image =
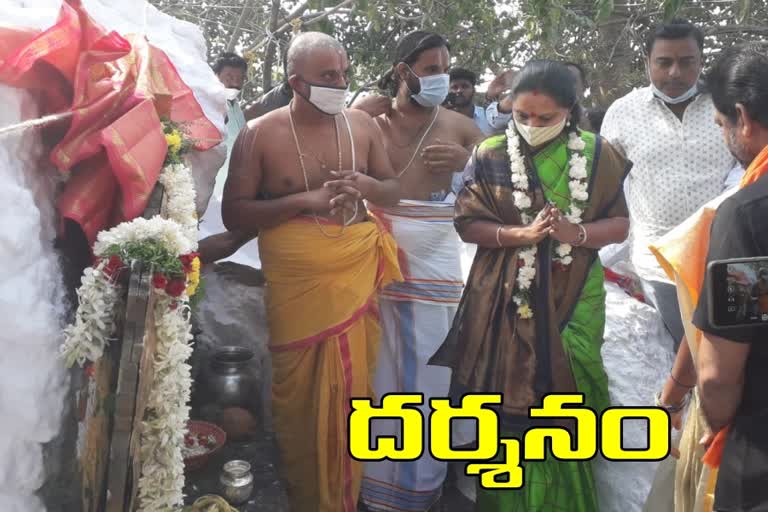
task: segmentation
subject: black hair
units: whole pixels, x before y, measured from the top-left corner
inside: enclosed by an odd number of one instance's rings
[[[725,116],[734,124],[737,120],[738,116],[736,104],[742,104],[751,118],[768,129],[768,43],[762,42],[753,42],[732,47],[722,53],[713,67],[706,79],[707,89],[711,96],[716,109]]]
[[[242,69],[244,73],[247,73],[248,66],[246,61],[240,56],[232,52],[225,52],[218,57],[213,67],[214,73],[218,75],[222,71],[224,67],[230,67]]]
[[[465,80],[469,82],[474,86],[478,85],[477,84],[477,75],[472,71],[465,68],[460,68],[452,68],[449,73],[450,81],[459,80]]]
[[[601,129],[604,118],[606,113],[606,109],[590,109],[586,111],[586,115],[589,121],[591,130],[595,133],[599,133]]]
[[[672,40],[678,40],[692,38],[696,41],[700,50],[703,55],[704,43],[704,35],[701,29],[687,20],[681,19],[674,19],[669,22],[658,25],[648,36],[646,42],[646,54],[649,58],[657,39]]]
[[[567,67],[572,67],[578,70],[580,77],[582,83],[585,89],[588,88],[588,84],[586,71],[583,66],[575,62],[569,61],[562,63]]]
[[[392,96],[396,96],[400,81],[395,70],[396,65],[403,62],[409,65],[415,63],[424,52],[431,49],[445,47],[450,51],[450,46],[445,38],[435,33],[424,31],[414,31],[405,35],[398,43],[396,49],[392,67],[380,80],[378,84],[379,89],[386,91]]]
[[[515,77],[512,88],[513,96],[526,92],[539,91],[551,97],[560,107],[569,109],[571,114],[570,131],[576,130],[580,121],[580,111],[575,86],[575,78],[571,71],[564,64],[550,60],[534,60],[528,62]]]

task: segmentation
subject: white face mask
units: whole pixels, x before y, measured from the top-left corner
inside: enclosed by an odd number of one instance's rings
[[[348,87],[343,88],[335,87],[328,87],[315,85],[305,81],[310,88],[309,97],[305,97],[300,94],[303,97],[316,108],[323,113],[329,115],[336,115],[342,112],[346,104],[346,97],[349,91]]]
[[[412,74],[418,78],[420,85],[420,91],[416,94],[411,93],[411,97],[420,105],[424,107],[435,107],[441,105],[445,100],[449,91],[450,79],[448,74],[443,74],[424,77],[420,77],[408,66]]]
[[[239,89],[231,88],[227,88],[225,89],[226,93],[226,96],[227,100],[232,101],[236,100],[238,97],[241,91]]]
[[[523,139],[532,147],[538,147],[555,139],[562,132],[565,127],[567,117],[564,117],[558,124],[550,126],[538,127],[534,127],[522,124],[513,118],[513,121],[518,132]]]
[[[690,89],[680,96],[674,98],[669,96],[664,93],[659,89],[651,81],[651,90],[655,96],[663,101],[668,104],[679,104],[685,102],[689,100],[698,94],[698,81]]]

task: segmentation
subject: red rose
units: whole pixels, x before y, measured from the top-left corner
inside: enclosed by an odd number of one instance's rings
[[[192,268],[192,262],[194,258],[191,254],[186,254],[188,255],[183,255],[179,257],[180,262],[181,261],[183,269],[184,272],[187,273],[191,272]]]
[[[161,273],[155,273],[152,279],[152,283],[155,288],[161,289],[165,289],[168,284],[168,281],[165,275]]]
[[[173,297],[179,297],[185,291],[186,287],[186,283],[184,279],[177,279],[170,280],[165,289],[166,293]]]

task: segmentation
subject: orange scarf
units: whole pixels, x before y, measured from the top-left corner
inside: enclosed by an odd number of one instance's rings
[[[758,156],[753,161],[743,176],[739,186],[740,188],[744,188],[755,182],[768,172],[768,146],[766,146]]]

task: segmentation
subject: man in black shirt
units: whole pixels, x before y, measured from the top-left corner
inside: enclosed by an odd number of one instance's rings
[[[702,408],[712,431],[717,432],[730,425],[720,466],[715,494],[715,510],[725,512],[768,512],[768,325],[723,329],[713,326],[708,315],[708,301],[707,278],[692,322],[704,333],[698,355],[698,380]],[[753,43],[727,50],[715,66],[707,81],[717,110],[716,121],[722,126],[726,141],[734,156],[748,169],[745,179],[749,184],[721,203],[712,225],[708,261],[753,257],[768,257],[768,44]]]

